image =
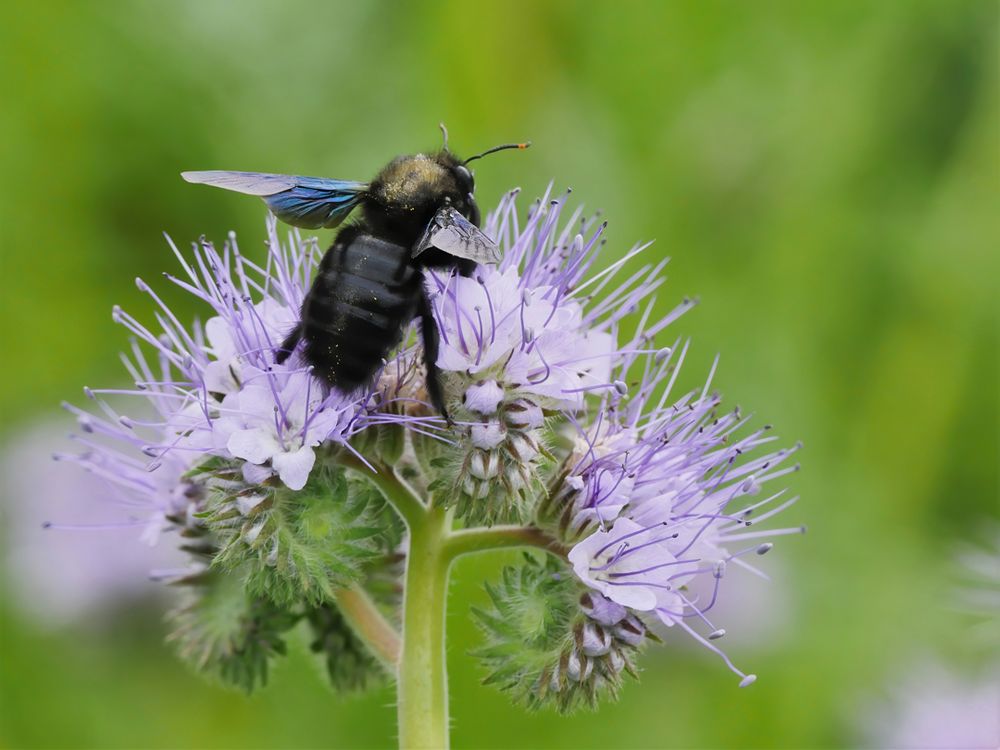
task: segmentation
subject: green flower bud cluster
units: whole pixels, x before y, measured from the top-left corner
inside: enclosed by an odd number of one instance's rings
[[[440,477],[431,487],[447,506],[455,505],[458,516],[468,525],[490,526],[497,523],[523,523],[529,521],[535,501],[543,489],[542,472],[552,457],[546,446],[543,433],[546,419],[542,409],[535,401],[488,378],[467,383],[455,373],[450,373],[446,390],[463,394],[454,409],[455,418],[460,427],[461,442],[458,451],[450,451],[447,457],[437,459],[432,465],[440,471]]]
[[[527,553],[522,565],[504,568],[499,584],[486,586],[492,608],[472,610],[488,642],[476,654],[490,673],[484,681],[510,693],[515,701],[533,710],[549,706],[565,714],[584,707],[594,709],[601,696],[617,698],[625,674],[637,677],[634,658],[647,639],[653,637],[639,619],[621,607],[582,586],[565,563],[549,555],[541,560]]]
[[[248,595],[239,577],[209,571],[195,580],[186,581],[192,585],[183,604],[167,616],[173,629],[168,639],[175,643],[180,656],[194,668],[223,682],[250,692],[257,686],[266,684],[271,660],[286,653],[285,633],[297,623],[298,615],[278,606],[265,598]]]
[[[299,601],[318,605],[333,599],[335,589],[360,581],[364,576],[364,568],[386,550],[393,530],[392,515],[379,492],[364,480],[349,479],[343,468],[325,466],[312,474],[306,486],[300,491],[289,490],[279,483],[247,486],[237,482],[222,483],[210,492],[201,519],[218,540],[220,549],[213,561],[213,565],[229,571],[245,570],[247,591],[253,595],[266,597],[280,605],[289,606]]]
[[[385,682],[387,674],[382,665],[367,648],[345,619],[337,607],[331,604],[325,604],[308,611],[305,616],[308,623],[312,639],[310,643],[311,651],[321,657],[326,674],[333,689],[344,692],[362,691]]]
[[[183,603],[168,615],[172,630],[170,637],[184,660],[201,672],[248,692],[265,684],[273,659],[286,654],[288,632],[303,621],[309,630],[311,650],[321,656],[332,686],[339,690],[360,689],[384,679],[385,670],[348,625],[336,604],[336,589],[361,582],[382,607],[390,612],[399,605],[398,586],[402,557],[398,551],[404,528],[379,491],[368,482],[333,462],[314,471],[307,486],[295,492],[274,481],[249,486],[235,467],[213,458],[188,473],[190,508],[167,519],[176,526],[194,565],[170,578],[171,583],[184,588]]]

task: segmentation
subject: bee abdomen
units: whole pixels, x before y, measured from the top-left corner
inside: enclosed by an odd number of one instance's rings
[[[410,249],[364,234],[359,234],[334,245],[324,259],[302,314],[306,359],[315,369],[315,374],[341,389],[350,390],[370,380],[392,348],[398,344],[405,327],[414,316],[421,292],[422,274],[409,263]]]

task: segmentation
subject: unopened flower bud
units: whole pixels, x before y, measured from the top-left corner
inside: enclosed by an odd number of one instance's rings
[[[525,464],[531,461],[539,452],[537,444],[531,437],[523,433],[514,433],[509,439],[507,445],[508,449],[516,459]]]
[[[515,464],[510,464],[506,467],[505,474],[506,479],[512,491],[517,491],[522,489],[527,486],[528,482],[521,468]]]
[[[589,657],[594,657],[603,655],[609,651],[612,641],[611,636],[602,628],[595,623],[591,622],[587,622],[584,626],[582,636],[582,643],[581,647],[584,654]]]
[[[255,494],[245,495],[238,497],[236,502],[238,510],[242,515],[247,516],[252,515],[255,509],[257,509],[264,501],[268,499],[268,494],[256,493]]]
[[[619,649],[612,649],[608,655],[608,662],[615,673],[620,673],[625,666],[626,660],[624,656]]]
[[[505,409],[505,418],[508,425],[512,427],[524,430],[541,427],[544,423],[544,415],[540,407],[530,401],[524,399],[520,399],[508,405]]]
[[[471,411],[487,415],[496,413],[505,396],[504,391],[495,380],[488,380],[471,385],[466,389],[463,400],[465,406]]]
[[[639,646],[645,638],[646,633],[646,629],[642,622],[634,615],[630,615],[617,625],[614,630],[614,634],[615,638],[631,646]]]
[[[497,453],[493,451],[485,451],[477,450],[472,453],[470,457],[469,470],[470,474],[477,479],[486,480],[492,479],[498,475],[500,467],[499,465],[500,461]]]
[[[618,623],[626,617],[627,611],[623,606],[611,600],[596,592],[591,591],[583,594],[580,599],[581,608],[589,618],[602,625],[610,627]]]
[[[593,668],[593,662],[580,654],[575,649],[570,655],[567,662],[567,676],[574,681],[579,682],[587,680],[591,675]]]
[[[552,672],[549,682],[550,689],[554,691],[559,691],[561,688],[561,681],[560,676],[561,672],[559,664],[556,664]]]
[[[490,450],[499,446],[505,439],[506,430],[504,426],[496,421],[491,421],[487,423],[481,423],[473,425],[471,429],[471,443],[477,448],[485,450]]]

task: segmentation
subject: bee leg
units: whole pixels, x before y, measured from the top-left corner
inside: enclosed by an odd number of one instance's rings
[[[439,333],[427,294],[422,292],[419,307],[420,323],[426,372],[426,383],[428,394],[433,405],[444,418],[450,426],[454,424],[445,406],[443,392],[440,380],[440,372],[436,363],[439,351]]]
[[[303,327],[300,322],[288,335],[276,351],[275,354],[275,362],[280,365],[287,360],[294,350],[302,337]]]

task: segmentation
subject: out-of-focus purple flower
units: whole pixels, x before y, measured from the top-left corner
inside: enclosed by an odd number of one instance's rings
[[[630,368],[642,370],[635,386],[607,392],[592,426],[577,425],[577,449],[560,492],[548,502],[545,512],[557,515],[561,533],[569,540],[584,537],[570,551],[570,560],[579,579],[611,600],[636,611],[651,614],[668,627],[678,626],[724,659],[746,686],[756,678],[737,669],[713,643],[727,632],[708,617],[721,595],[727,566],[736,565],[761,576],[765,575],[745,559],[769,552],[772,538],[804,529],[748,530],[749,526],[766,520],[795,502],[795,498],[777,504],[784,491],[753,502],[763,485],[798,468],[781,466],[797,448],[766,453],[754,458],[740,459],[773,441],[765,427],[742,436],[738,434],[747,421],[737,412],[719,414],[719,395],[709,393],[711,376],[703,389],[670,403],[670,390],[687,350],[686,344],[677,355],[677,347],[654,356],[626,356],[618,371],[620,382],[626,382]],[[657,386],[666,382],[668,387],[660,394]]]
[[[66,438],[63,425],[40,423],[19,429],[17,440],[6,443],[0,450],[0,501],[4,523],[3,562],[2,566],[13,607],[43,626],[56,627],[82,621],[98,623],[140,600],[164,594],[164,588],[150,580],[150,570],[174,569],[187,563],[185,554],[165,544],[157,547],[134,543],[134,536],[149,524],[147,507],[136,505],[131,497],[97,474],[82,474],[76,467],[52,464],[49,456],[54,446],[72,448],[72,442]]]
[[[867,701],[861,715],[861,732],[866,746],[899,750],[992,750],[1000,746],[1000,664],[993,663],[977,677],[962,676],[938,662],[927,661],[893,684],[888,701]]]
[[[155,327],[149,327],[117,307],[112,317],[134,334],[129,354],[122,358],[134,382],[134,388],[84,390],[99,414],[66,405],[77,417],[82,433],[76,440],[85,448],[82,454],[60,453],[56,457],[71,459],[118,487],[146,509],[151,522],[146,534],[152,539],[160,529],[185,516],[200,490],[185,478],[192,468],[212,456],[241,466],[245,479],[256,483],[274,475],[290,489],[302,489],[315,462],[315,448],[324,443],[345,445],[350,436],[362,428],[368,393],[345,394],[320,384],[296,356],[279,366],[274,360],[274,351],[295,322],[319,255],[314,241],[303,241],[295,231],[282,243],[272,216],[268,222],[268,256],[263,267],[243,257],[232,234],[221,252],[204,240],[194,247],[191,263],[171,244],[183,273],[168,279],[209,306],[212,316],[202,325],[184,326],[150,286],[138,279],[138,289],[150,295],[157,307]],[[114,407],[105,399],[116,398]],[[141,418],[135,412],[155,416]]]
[[[958,551],[956,558],[960,578],[956,593],[957,605],[961,610],[974,618],[970,633],[973,644],[994,650],[1000,647],[1000,528],[995,520],[987,523],[988,538],[986,545],[966,544]]]
[[[902,680],[895,680],[888,686],[882,699],[867,699],[856,715],[861,718],[857,729],[867,745],[907,749],[1000,748],[1000,661],[995,660],[1000,627],[1000,530],[994,525],[988,527],[991,538],[987,547],[966,543],[955,557],[961,573],[956,592],[962,610],[977,617],[965,640],[966,646],[978,654],[981,649],[987,656],[978,669],[961,672],[937,659],[926,657],[915,666],[905,670]]]
[[[986,547],[967,542],[956,554],[959,576],[955,590],[960,608],[976,618],[962,642],[979,660],[979,668],[962,672],[936,658],[926,657],[904,670],[902,679],[894,678],[883,698],[864,697],[864,703],[854,711],[855,728],[866,745],[904,750],[931,748],[938,750],[957,748],[1000,748],[1000,662],[996,658],[1000,626],[1000,530],[994,525],[987,526],[989,535]]]

